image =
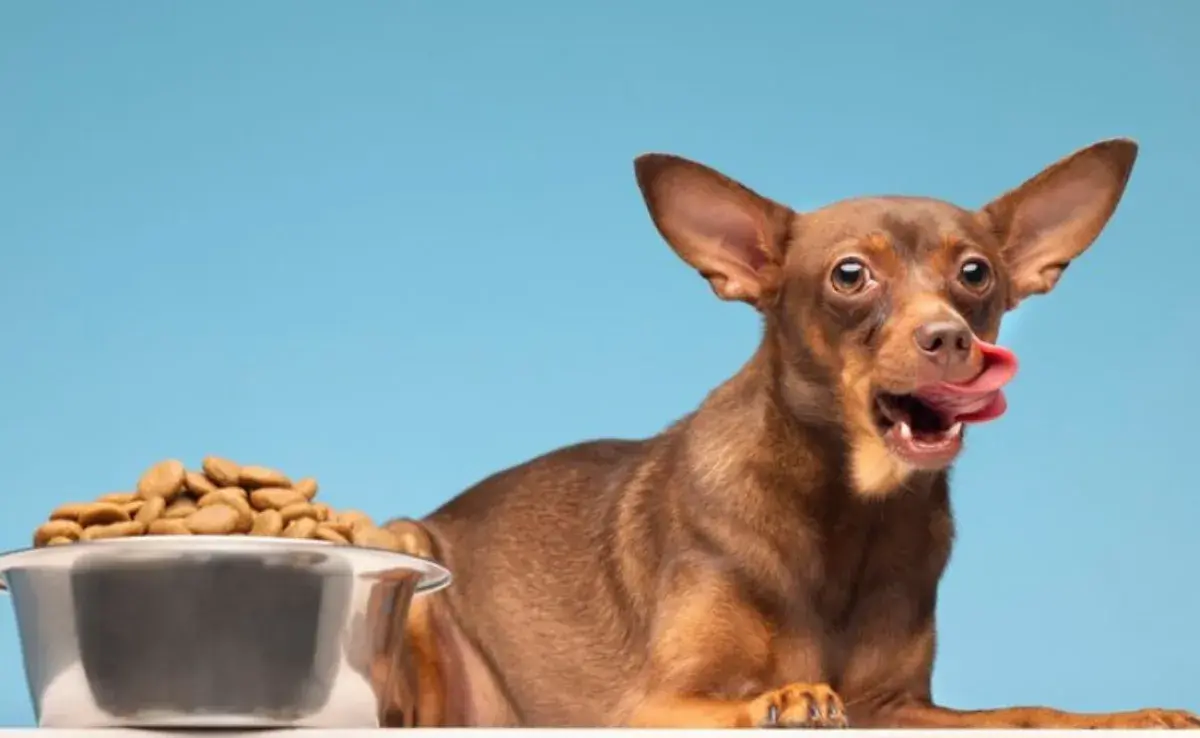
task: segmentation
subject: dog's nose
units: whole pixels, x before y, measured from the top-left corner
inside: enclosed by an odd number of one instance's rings
[[[918,347],[925,356],[937,365],[950,367],[967,362],[970,358],[973,335],[970,329],[961,323],[954,321],[933,321],[922,325],[916,329],[914,337]]]

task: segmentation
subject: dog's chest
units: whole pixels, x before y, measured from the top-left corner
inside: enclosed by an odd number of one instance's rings
[[[937,585],[948,558],[952,537],[952,524],[947,506],[928,500],[900,500],[889,504],[843,508],[814,521],[814,538],[807,554],[812,557],[797,599],[780,610],[774,653],[773,681],[811,680],[838,683],[846,679],[871,681],[877,665],[883,665],[911,649],[929,627],[936,598]]]

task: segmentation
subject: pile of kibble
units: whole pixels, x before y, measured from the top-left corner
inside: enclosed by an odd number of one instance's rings
[[[260,466],[243,466],[226,459],[210,456],[203,459],[200,471],[190,471],[178,460],[166,460],[151,466],[138,480],[135,491],[108,493],[91,502],[69,503],[56,508],[34,534],[33,544],[37,547],[68,544],[81,541],[151,535],[244,535],[316,540],[399,551],[397,538],[360,511],[336,511],[315,499],[319,487],[315,479],[305,478],[294,482],[280,471]]]

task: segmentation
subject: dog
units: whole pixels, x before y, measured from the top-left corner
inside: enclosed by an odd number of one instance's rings
[[[1149,709],[1107,714],[1076,714],[1040,706],[960,711],[932,702],[937,593],[954,537],[947,472],[960,451],[966,426],[995,418],[1005,410],[1002,388],[1017,369],[1012,354],[995,345],[1003,315],[1029,297],[1049,292],[1104,229],[1124,192],[1139,149],[1131,139],[1112,139],[1078,150],[976,211],[921,197],[863,197],[801,214],[704,165],[670,154],[637,157],[634,172],[653,222],[666,243],[725,300],[749,303],[762,315],[763,338],[752,358],[692,413],[649,440],[599,440],[566,447],[490,476],[421,520],[399,519],[388,524],[410,553],[442,561],[456,576],[450,589],[416,600],[403,627],[414,680],[407,692],[413,707],[396,719],[422,726],[1037,728],[1196,728],[1200,719],[1184,710]]]

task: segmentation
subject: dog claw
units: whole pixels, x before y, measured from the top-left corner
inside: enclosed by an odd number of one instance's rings
[[[752,722],[759,728],[820,728],[833,729],[849,727],[840,698],[826,685],[794,684],[764,695],[753,703],[750,710],[759,717]]]
[[[768,706],[766,720],[767,723],[773,725],[778,724],[779,716],[779,709],[777,705],[773,704]]]

